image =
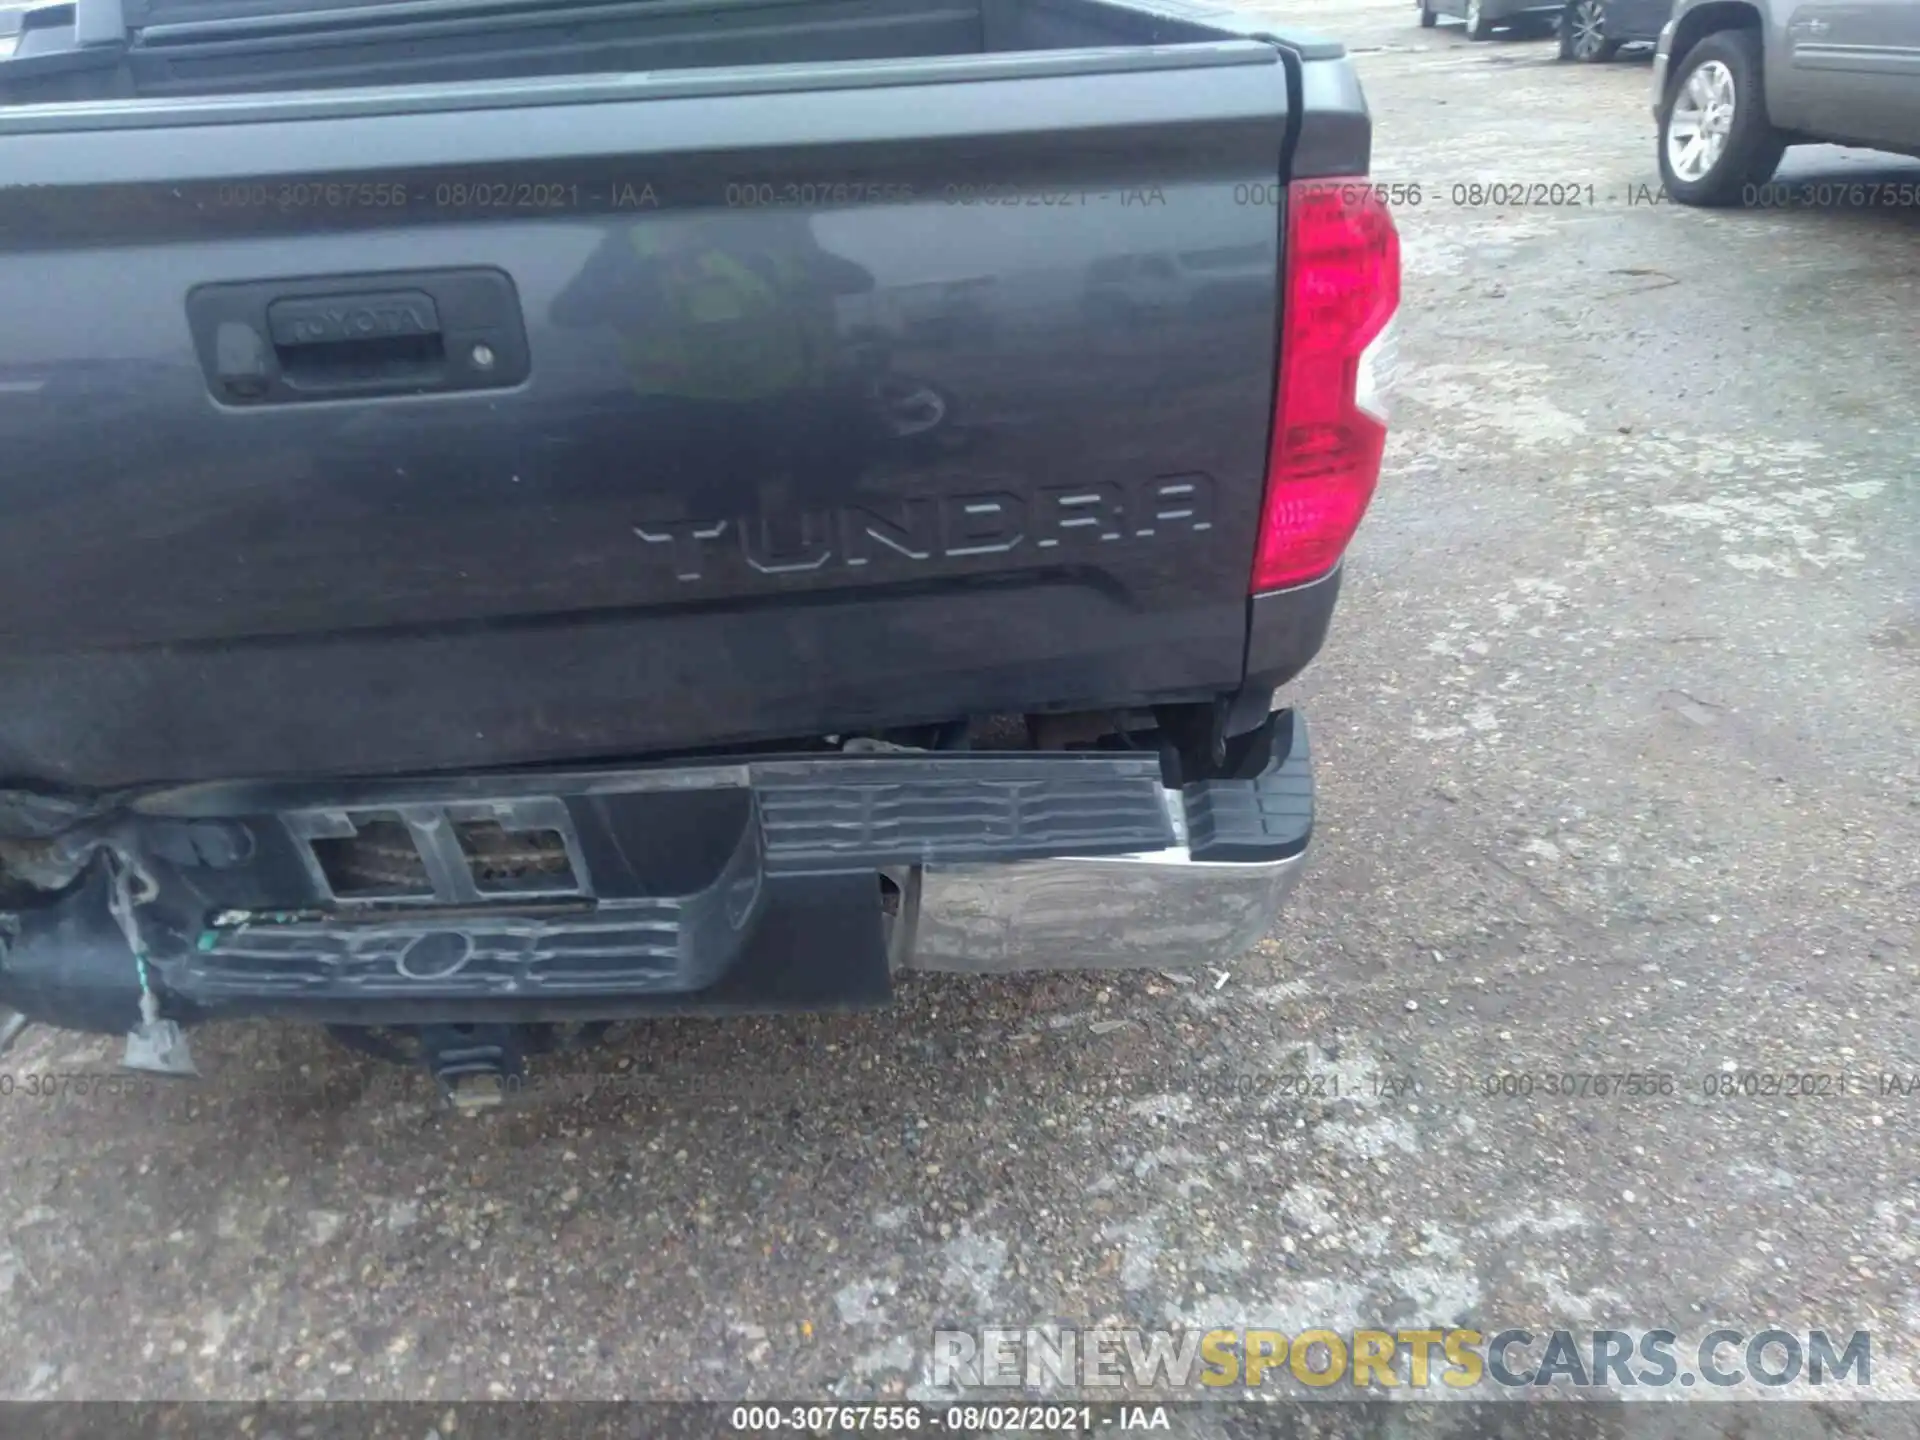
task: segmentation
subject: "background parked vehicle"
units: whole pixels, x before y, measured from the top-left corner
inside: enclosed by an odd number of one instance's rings
[[[1858,0],[1781,5],[1775,0],[1681,0],[1660,36],[1655,60],[1653,94],[1659,169],[1668,194],[1684,203],[1702,205],[1749,204],[1774,172],[1787,146],[1806,143],[1857,145],[1920,156],[1920,0]]]
[[[1625,45],[1655,43],[1671,11],[1673,0],[1567,0],[1558,17],[1559,59],[1594,63],[1609,60]]]
[[[1431,29],[1441,17],[1462,19],[1469,40],[1487,40],[1498,29],[1504,28],[1515,34],[1545,34],[1550,30],[1560,7],[1559,0],[1543,3],[1539,0],[1419,0],[1420,25]]]

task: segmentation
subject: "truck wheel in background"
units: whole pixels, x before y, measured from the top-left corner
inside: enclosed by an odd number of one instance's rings
[[[1618,42],[1606,37],[1606,0],[1569,0],[1558,21],[1559,59],[1598,64],[1611,59],[1620,47]]]
[[[1661,103],[1657,151],[1660,172],[1668,196],[1690,205],[1721,206],[1741,203],[1747,187],[1766,182],[1776,169],[1786,144],[1768,118],[1765,101],[1761,40],[1754,30],[1714,32],[1687,52]]]
[[[1437,14],[1431,7],[1429,0],[1421,0],[1419,11],[1419,23],[1422,28],[1434,28],[1437,23]]]

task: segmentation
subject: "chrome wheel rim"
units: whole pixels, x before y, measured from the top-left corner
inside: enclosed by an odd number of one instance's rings
[[[1601,53],[1606,42],[1604,30],[1604,12],[1599,0],[1581,0],[1572,13],[1572,49],[1579,58],[1590,58]]]
[[[1709,60],[1690,72],[1676,97],[1668,121],[1666,146],[1669,165],[1678,179],[1691,183],[1701,180],[1715,168],[1728,146],[1736,110],[1735,82],[1728,66],[1717,60]]]
[[[1482,27],[1482,18],[1483,14],[1481,0],[1469,0],[1466,18],[1466,26],[1471,31],[1479,31]]]

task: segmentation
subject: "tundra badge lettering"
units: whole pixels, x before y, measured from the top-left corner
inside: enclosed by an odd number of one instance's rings
[[[767,576],[821,571],[835,562],[855,570],[883,559],[914,562],[1005,554],[1029,544],[1040,551],[1209,531],[1213,523],[1214,480],[1201,472],[1123,484],[1111,482],[1037,488],[1028,498],[1007,490],[989,490],[945,497],[926,497],[729,520],[669,519],[636,523],[634,533],[672,561],[678,580],[704,580],[712,563],[740,563]]]

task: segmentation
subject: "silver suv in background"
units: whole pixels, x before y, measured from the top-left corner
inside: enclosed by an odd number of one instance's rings
[[[1653,77],[1653,105],[1659,133],[1657,162],[1671,198],[1694,205],[1750,204],[1757,188],[1769,181],[1788,145],[1831,142],[1920,155],[1920,0],[1680,0],[1658,40]]]

